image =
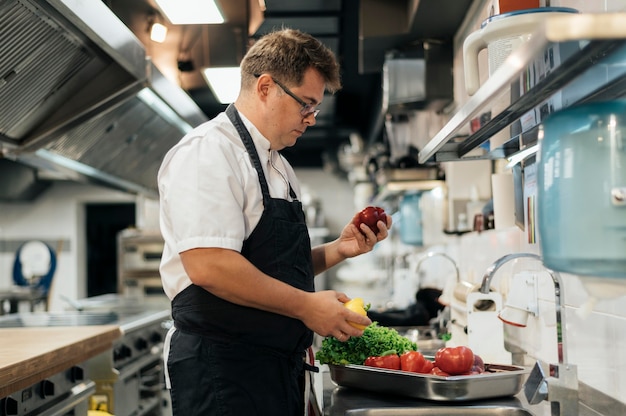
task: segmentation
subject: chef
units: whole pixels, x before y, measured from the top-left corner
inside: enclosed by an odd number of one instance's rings
[[[168,152],[159,171],[160,225],[165,244],[160,270],[164,290],[171,300],[174,326],[167,336],[164,355],[174,415],[303,415],[307,407],[305,370],[310,368],[309,353],[314,333],[345,341],[364,332],[350,323],[369,325],[371,320],[342,306],[349,298],[346,294],[330,290],[315,291],[314,276],[346,259],[371,251],[376,243],[387,237],[392,218],[378,222],[376,233],[366,225],[347,224],[336,240],[311,248],[300,197],[300,186],[292,168],[279,151],[296,143],[309,126],[313,126],[326,90],[332,93],[340,88],[339,67],[332,52],[312,36],[296,30],[281,29],[264,36],[251,47],[241,62],[241,91],[236,101],[214,119],[195,128]]]

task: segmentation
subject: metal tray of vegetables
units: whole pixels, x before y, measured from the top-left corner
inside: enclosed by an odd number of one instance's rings
[[[426,400],[441,401],[464,401],[516,395],[521,390],[530,370],[519,366],[493,364],[485,364],[485,372],[481,374],[471,375],[441,376],[380,368],[352,364],[342,365],[329,364],[331,378],[338,386],[355,388],[374,392],[391,394]]]

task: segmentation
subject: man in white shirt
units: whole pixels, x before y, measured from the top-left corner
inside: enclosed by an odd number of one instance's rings
[[[345,294],[330,290],[315,292],[313,276],[346,259],[371,251],[376,243],[386,237],[391,218],[385,223],[379,221],[377,235],[366,225],[347,224],[337,240],[311,248],[301,203],[298,181],[290,165],[277,151],[292,145],[313,124],[325,91],[334,92],[340,88],[339,69],[333,53],[311,36],[295,30],[285,29],[264,36],[248,52],[241,63],[242,81],[240,96],[225,112],[186,135],[165,157],[159,172],[160,222],[165,244],[160,270],[164,289],[171,301],[175,328],[167,335],[165,357],[174,415],[302,415],[305,407],[302,384],[305,352],[312,343],[313,332],[343,341],[363,333],[348,322],[369,325],[370,320],[343,307],[348,298]]]

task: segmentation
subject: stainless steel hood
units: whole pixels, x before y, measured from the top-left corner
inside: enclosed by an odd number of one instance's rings
[[[163,155],[187,131],[206,120],[204,114],[184,91],[167,80],[146,57],[144,48],[134,35],[100,0],[0,0],[0,153],[10,159],[75,180],[88,180],[133,192],[156,196],[156,173]]]

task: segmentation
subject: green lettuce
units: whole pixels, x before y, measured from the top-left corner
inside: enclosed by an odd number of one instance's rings
[[[353,364],[362,365],[367,357],[372,356],[379,356],[383,355],[387,352],[394,350],[399,354],[408,351],[417,351],[417,344],[399,334],[395,329],[378,325],[376,321],[365,329],[362,337],[351,337],[347,342],[341,342],[332,337],[327,337],[323,339],[321,347],[316,353],[316,358],[322,364],[336,364],[340,365]]]

